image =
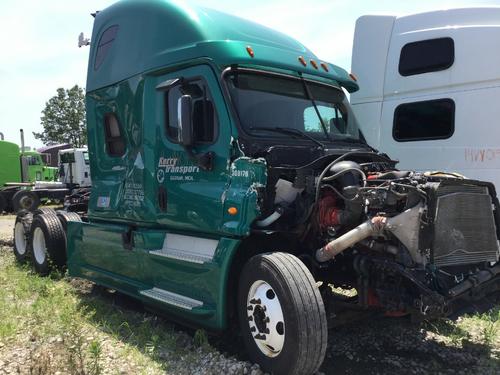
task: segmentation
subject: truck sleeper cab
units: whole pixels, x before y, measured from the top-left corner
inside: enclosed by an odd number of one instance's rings
[[[352,70],[358,78],[361,89],[350,97],[351,103],[368,141],[373,146],[381,149],[400,161],[399,167],[423,171],[431,169],[443,171],[455,171],[473,179],[490,181],[500,187],[498,131],[495,124],[500,114],[498,105],[500,72],[499,68],[500,56],[494,48],[489,48],[499,39],[500,7],[484,7],[478,8],[448,9],[404,16],[362,16],[357,20],[352,53]]]
[[[163,1],[122,1],[96,14],[89,58],[86,101],[92,191],[87,214],[67,222],[67,250],[62,257],[44,238],[58,221],[48,214],[35,215],[30,229],[34,262],[41,271],[47,256],[66,260],[70,276],[85,278],[132,296],[182,322],[217,331],[227,329],[233,321],[239,322],[240,332],[251,359],[273,374],[311,374],[318,370],[326,353],[328,312],[323,302],[334,298],[330,285],[356,289],[357,296],[348,301],[351,305],[430,317],[448,315],[457,301],[492,292],[498,287],[498,203],[494,187],[489,183],[395,170],[396,161],[366,145],[344,93],[359,88],[342,68],[320,61],[315,55],[293,39],[253,23],[207,9]],[[60,235],[52,242],[61,244]]]

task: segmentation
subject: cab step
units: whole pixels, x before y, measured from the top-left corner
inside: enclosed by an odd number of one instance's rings
[[[140,291],[139,293],[142,295],[158,301],[187,310],[191,310],[194,308],[203,306],[203,302],[184,296],[171,292],[159,288],[153,287],[155,288]]]

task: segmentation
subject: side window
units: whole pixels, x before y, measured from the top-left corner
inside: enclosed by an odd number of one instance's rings
[[[455,56],[454,49],[454,40],[448,37],[420,41],[409,43],[404,46],[401,51],[399,63],[399,73],[403,76],[408,76],[430,72],[445,70],[453,65]]]
[[[74,163],[75,161],[74,153],[65,153],[61,154],[61,163]]]
[[[125,142],[121,132],[119,121],[114,113],[106,113],[104,120],[105,136],[106,148],[107,152],[110,156],[117,157],[122,156],[125,152]]]
[[[113,25],[104,31],[99,41],[97,48],[94,64],[94,70],[98,70],[104,61],[106,56],[114,41],[116,37],[119,27],[118,25]]]
[[[190,95],[193,100],[193,111],[192,115],[194,131],[194,138],[197,143],[213,143],[217,137],[218,125],[218,121],[212,98],[207,87],[206,83],[201,80],[195,80],[186,82],[181,85],[177,85],[168,90],[165,94],[166,120],[166,134],[172,141],[177,142],[178,138],[178,101],[181,96],[186,95]]]
[[[329,133],[336,134],[346,134],[347,126],[347,115],[340,108],[327,106],[318,105],[317,108]],[[322,125],[318,118],[315,108],[311,106],[304,110],[304,130],[307,132],[316,132],[323,133]]]
[[[449,99],[433,100],[401,104],[395,109],[393,127],[393,137],[397,142],[415,141],[445,139],[450,138],[454,132],[455,104],[453,100]]]
[[[27,157],[28,163],[28,165],[34,165],[32,166],[38,165],[40,164],[36,156],[29,156]]]

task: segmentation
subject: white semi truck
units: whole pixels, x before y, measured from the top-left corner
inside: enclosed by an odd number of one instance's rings
[[[500,132],[498,126],[500,119],[500,53],[497,47],[500,36],[500,7],[441,10],[401,17],[391,16],[362,16],[357,20],[354,39],[352,59],[352,72],[357,76],[360,90],[351,94],[351,103],[368,143],[384,151],[393,158],[400,160],[400,167],[421,170],[457,171],[472,179],[491,181],[500,189]]]

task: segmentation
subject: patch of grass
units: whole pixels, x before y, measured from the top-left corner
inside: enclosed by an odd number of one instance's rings
[[[121,306],[121,295],[100,292],[98,288],[84,290],[74,286],[75,282],[62,274],[55,273],[45,278],[40,277],[33,272],[29,266],[22,266],[16,263],[11,249],[3,247],[0,250],[0,345],[0,359],[13,363],[12,358],[25,356],[21,364],[12,364],[12,370],[32,374],[50,374],[58,372],[75,375],[98,375],[106,373],[163,374],[169,366],[165,360],[171,358],[175,360],[188,353],[194,347],[192,337],[175,331],[174,326],[140,309],[131,310]],[[206,337],[199,333],[197,338],[199,345],[208,345]],[[84,282],[87,286],[91,283]]]

